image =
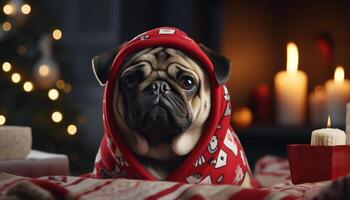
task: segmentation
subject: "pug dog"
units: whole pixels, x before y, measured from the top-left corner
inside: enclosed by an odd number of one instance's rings
[[[140,163],[155,177],[160,180],[164,180],[187,156],[192,151],[199,140],[203,131],[207,125],[211,107],[211,87],[208,73],[195,58],[176,48],[164,46],[156,46],[142,49],[131,53],[124,59],[114,84],[113,105],[113,112],[117,124],[120,129],[123,140],[131,150]],[[199,45],[215,65],[214,74],[217,82],[223,84],[229,78],[230,62],[226,58],[216,53],[203,45]],[[93,58],[92,62],[95,75],[102,85],[107,81],[109,69],[119,50],[117,49],[110,52],[102,54]]]

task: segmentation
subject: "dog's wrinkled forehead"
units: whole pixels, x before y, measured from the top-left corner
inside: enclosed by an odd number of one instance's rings
[[[187,55],[181,51],[173,48],[167,47],[150,47],[152,48],[147,48],[139,51],[133,54],[126,58],[126,62],[123,64],[121,76],[140,69],[148,76],[152,71],[163,71],[169,74],[176,74],[180,70],[194,73],[199,70],[199,65],[192,59]],[[176,65],[173,67],[168,67],[171,65]]]

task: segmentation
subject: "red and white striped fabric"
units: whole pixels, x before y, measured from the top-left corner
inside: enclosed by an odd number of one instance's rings
[[[268,188],[273,191],[281,191],[285,192],[301,197],[308,199],[312,199],[318,192],[321,186],[325,185],[327,182],[306,183],[302,184],[294,185],[292,184],[288,160],[286,159],[274,156],[265,156],[256,162],[255,167],[255,177],[259,183],[262,188]]]
[[[130,179],[94,179],[81,177],[59,176],[52,176],[33,179],[0,173],[0,199],[2,199],[7,195],[19,193],[25,194],[29,192],[33,195],[50,192],[54,196],[59,199],[150,199],[215,199],[220,200],[220,199],[243,200],[250,199],[263,200],[281,200],[304,199],[328,199],[324,197],[335,196],[342,200],[350,194],[349,185],[350,176],[339,179],[333,182],[328,181],[316,183],[308,183],[296,185],[291,184],[288,178],[283,181],[278,183],[264,180],[265,179],[275,178],[281,176],[286,178],[287,170],[282,171],[286,166],[287,161],[280,158],[268,156],[262,159],[257,164],[256,169],[258,169],[257,177],[261,180],[274,184],[260,189],[249,189],[233,185],[188,184],[176,182],[160,181],[150,181]],[[23,181],[27,181],[25,185]]]
[[[255,173],[255,177],[258,181],[259,182],[261,187],[269,187],[274,185],[283,183],[284,184],[292,184],[291,179],[289,167],[289,163],[286,159],[274,156],[264,156],[264,157],[256,162],[254,171]]]
[[[60,199],[142,199],[146,199],[150,200],[155,199],[212,199],[231,199],[235,200],[250,199],[277,199],[275,200],[284,199],[299,199],[301,198],[286,193],[275,191],[251,189],[247,189],[242,187],[230,185],[218,185],[196,184],[186,184],[174,182],[158,181],[148,181],[129,179],[96,179],[72,177],[60,176],[51,176],[34,180],[30,178],[29,182],[37,186],[38,184],[42,190],[51,192]],[[0,182],[0,199],[4,197],[11,186],[14,191],[14,185],[28,179],[24,178],[7,176],[7,179]],[[0,179],[2,178],[0,174]]]

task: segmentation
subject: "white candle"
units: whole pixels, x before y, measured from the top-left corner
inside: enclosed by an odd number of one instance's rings
[[[350,81],[344,79],[345,75],[344,74],[344,70],[342,67],[338,66],[335,71],[334,78],[334,80],[330,80],[326,82],[325,86],[326,90],[327,101],[326,106],[326,110],[331,116],[334,125],[337,126],[344,126],[345,124],[346,110],[346,103],[350,101]]]
[[[305,108],[307,88],[307,75],[303,72],[298,69],[298,51],[297,46],[293,43],[288,43],[287,48],[287,70],[285,71],[278,72],[275,78],[275,87],[277,107],[277,120],[280,125],[301,125],[304,123],[305,115]]]
[[[349,146],[350,142],[350,103],[347,103],[346,110],[347,110],[346,113],[346,144],[348,144]]]
[[[310,121],[312,125],[320,125],[326,121],[327,115],[326,117],[327,113],[325,112],[326,100],[326,94],[325,89],[323,86],[319,85],[315,87],[314,91],[310,94],[309,99],[310,117]]]
[[[346,143],[346,136],[345,132],[339,129],[331,128],[330,119],[330,117],[328,117],[327,128],[318,129],[313,131],[311,137],[311,145],[316,146],[328,146],[341,145],[345,145]]]

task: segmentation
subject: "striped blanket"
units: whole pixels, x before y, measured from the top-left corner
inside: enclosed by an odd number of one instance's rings
[[[263,188],[257,189],[249,189],[232,185],[187,184],[163,181],[148,181],[128,179],[94,179],[81,177],[61,176],[50,176],[33,179],[2,173],[0,173],[0,199],[68,199],[150,199],[230,199],[234,200],[257,199],[277,200],[281,199],[285,200],[300,199],[349,199],[350,187],[348,183],[350,177],[344,177],[333,182],[329,181],[314,183],[307,183],[296,185],[291,184],[287,160],[270,156],[266,156],[257,162],[255,169],[257,178]]]

